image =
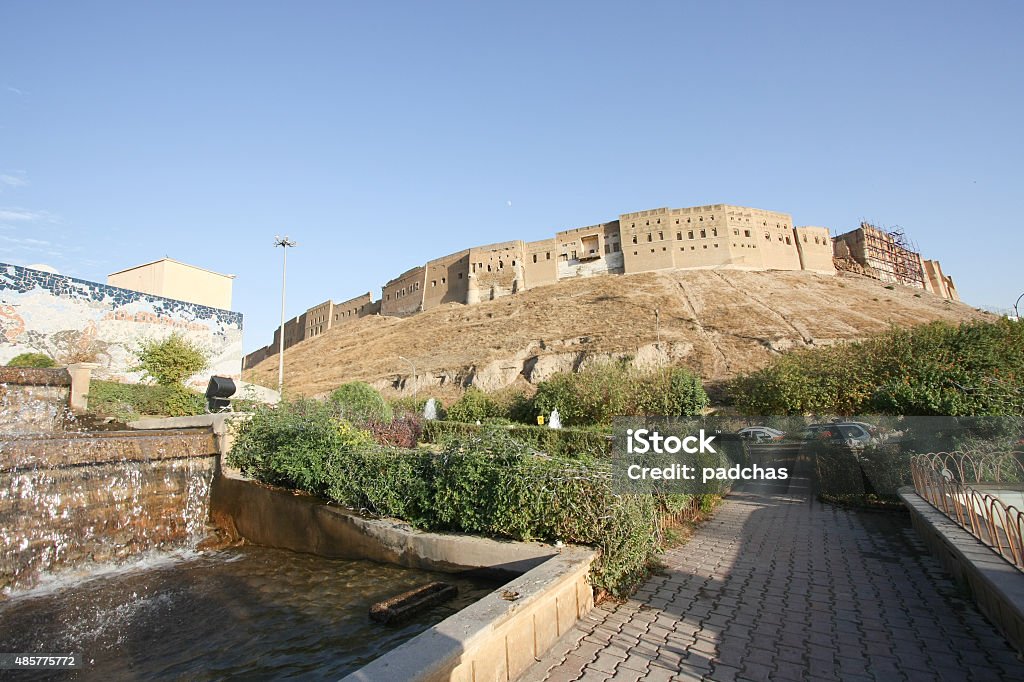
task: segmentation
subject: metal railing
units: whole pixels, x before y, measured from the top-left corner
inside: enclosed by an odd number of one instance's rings
[[[1024,467],[1013,453],[987,454],[953,452],[916,455],[910,460],[915,490],[924,499],[1019,569],[1024,570],[1024,511],[1014,504],[1008,504],[998,496],[998,492],[1024,492]]]

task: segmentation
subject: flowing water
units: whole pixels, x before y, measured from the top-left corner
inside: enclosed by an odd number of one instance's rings
[[[45,576],[79,566],[127,559],[154,549],[172,550],[195,546],[206,535],[210,487],[216,468],[216,456],[208,454],[210,437],[204,433],[163,433],[159,435],[128,433],[62,435],[42,438],[0,438],[0,597],[30,587]]]
[[[245,546],[210,552],[161,553],[87,579],[48,583],[0,602],[0,652],[77,653],[86,661],[83,670],[54,672],[51,679],[186,679],[190,680],[243,679],[338,679],[497,588],[499,581],[421,571],[363,561],[335,560],[268,548]],[[368,619],[369,605],[434,580],[445,580],[459,586],[457,599],[430,609],[400,626],[384,626]],[[4,671],[13,678],[44,679],[42,674]]]
[[[427,572],[363,561],[345,561],[252,546],[197,552],[208,531],[210,487],[216,471],[215,442],[208,431],[78,432],[39,429],[55,419],[42,405],[22,400],[26,412],[0,430],[0,653],[78,654],[84,662],[82,669],[50,672],[0,670],[1,679],[155,679],[211,680],[226,679],[338,679],[497,588],[498,581]],[[383,626],[368,619],[370,605],[439,579],[458,585],[458,597],[398,626]]]

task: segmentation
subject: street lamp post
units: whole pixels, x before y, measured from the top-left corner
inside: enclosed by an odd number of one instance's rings
[[[283,253],[282,284],[281,315],[281,322],[279,338],[279,373],[278,382],[279,396],[283,397],[284,363],[285,306],[286,286],[287,256],[287,248],[297,246],[297,242],[291,241],[287,235],[283,237],[275,236],[274,247],[282,247]]]
[[[1024,300],[1024,292],[1018,298],[1013,306],[1016,320],[1020,322],[1020,315],[1018,306],[1023,298]]]
[[[399,356],[399,359],[404,361],[410,365],[412,369],[412,381],[414,390],[415,390],[416,380],[416,368],[415,363],[411,361],[403,356]]]

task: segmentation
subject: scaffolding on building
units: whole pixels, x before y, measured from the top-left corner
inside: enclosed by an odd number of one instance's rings
[[[864,237],[864,251],[867,264],[879,271],[886,280],[909,286],[925,288],[924,274],[920,255],[916,246],[899,226],[887,229],[879,227],[867,221],[862,221],[860,226]]]

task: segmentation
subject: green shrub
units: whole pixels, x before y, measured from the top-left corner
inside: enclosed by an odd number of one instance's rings
[[[566,426],[577,426],[610,423],[613,416],[624,414],[628,400],[629,369],[623,361],[591,365],[574,374],[570,372],[559,373],[540,383],[533,400],[534,411],[548,418],[552,411],[558,410],[562,424]]]
[[[598,458],[610,456],[612,443],[608,435],[597,431],[574,428],[551,429],[546,426],[528,425],[505,425],[509,435],[517,441],[547,455],[571,458],[585,456]],[[483,425],[446,421],[428,421],[423,423],[423,432],[421,438],[428,443],[441,443],[450,438],[477,436],[493,425],[489,422]]]
[[[624,414],[636,416],[645,415],[673,417],[682,417],[699,415],[710,403],[700,378],[681,366],[661,369],[645,373],[633,373],[630,377],[630,389]]]
[[[522,390],[516,387],[508,387],[492,393],[488,396],[494,404],[494,409],[496,414],[513,422],[531,425],[536,425],[538,413],[535,412],[532,399],[524,394]]]
[[[109,381],[93,380],[90,384],[88,399],[89,412],[113,416],[124,423],[145,415],[154,416],[190,416],[205,413],[205,397],[183,386],[170,386],[135,384],[123,384]]]
[[[475,387],[470,387],[456,402],[447,409],[446,419],[450,421],[473,423],[486,420],[493,417],[500,417],[498,406],[487,394]]]
[[[533,403],[534,412],[547,415],[557,408],[563,425],[570,426],[609,425],[613,417],[623,415],[693,416],[700,413],[710,402],[698,377],[681,367],[656,369],[652,371],[641,371],[630,368],[628,364],[620,361],[589,366],[577,373],[560,373],[539,384]]]
[[[746,414],[868,414],[949,415],[1020,414],[1024,408],[1024,325],[1004,318],[996,322],[969,322],[956,326],[938,321],[908,330],[896,329],[865,341],[827,348],[794,352],[778,358],[766,368],[733,381],[729,390],[737,407]]]
[[[56,367],[56,362],[46,354],[29,352],[20,354],[11,359],[5,366],[19,368],[51,368]]]
[[[311,399],[280,403],[277,407],[263,406],[256,409],[251,419],[240,424],[235,435],[235,440],[228,457],[228,463],[241,469],[244,474],[271,484],[299,488],[316,495],[325,495],[344,470],[340,465],[346,455],[355,449],[373,445],[373,439],[368,433],[354,428],[347,422],[335,418],[335,411],[330,404]]]
[[[368,435],[335,418],[330,406],[308,400],[258,410],[250,421],[240,424],[228,461],[248,475],[270,484],[301,488],[351,508],[403,519],[424,530],[464,531],[519,540],[554,540],[596,546],[601,553],[592,570],[593,585],[619,596],[627,593],[646,576],[659,545],[658,505],[652,496],[621,496],[613,494],[607,466],[590,458],[542,457],[500,427],[477,429],[462,424],[463,433],[443,439],[439,452],[388,448],[372,445]]]
[[[208,365],[208,356],[204,350],[177,332],[161,340],[145,340],[140,343],[136,352],[137,364],[129,370],[142,372],[145,378],[152,379],[156,384],[164,386],[181,385],[185,379],[206,369]]]
[[[427,403],[432,396],[418,395],[412,396],[405,396],[388,401],[395,415],[408,414],[412,414],[420,418],[423,417],[425,408]],[[445,413],[445,408],[441,400],[434,397],[438,418],[443,420]]]
[[[331,393],[329,402],[335,410],[338,416],[354,423],[362,424],[372,420],[380,422],[390,422],[393,418],[393,412],[391,407],[383,398],[379,392],[367,383],[359,381],[354,381],[341,386]]]

